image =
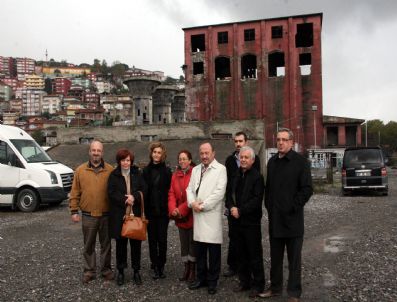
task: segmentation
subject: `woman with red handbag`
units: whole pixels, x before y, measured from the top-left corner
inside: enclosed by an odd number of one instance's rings
[[[187,206],[186,189],[190,180],[192,169],[194,167],[194,163],[192,163],[192,156],[190,152],[186,150],[183,150],[178,153],[178,166],[172,177],[170,190],[168,196],[168,204],[169,218],[175,220],[176,227],[178,227],[180,239],[182,260],[184,263],[184,274],[178,279],[181,281],[193,282],[195,279],[195,272],[196,262],[193,238],[193,218],[192,209]]]
[[[141,192],[146,196],[146,185],[138,167],[133,165],[134,157],[133,153],[126,149],[119,149],[116,155],[117,167],[112,172],[109,177],[108,184],[108,195],[110,203],[109,224],[110,236],[116,240],[116,265],[118,270],[117,283],[120,286],[124,284],[124,270],[127,266],[127,246],[129,240],[131,256],[131,265],[134,271],[133,278],[136,285],[142,285],[142,280],[140,275],[141,249],[141,240],[128,239],[121,236],[121,232],[124,218],[128,206],[132,207],[132,213],[136,216],[141,217]]]

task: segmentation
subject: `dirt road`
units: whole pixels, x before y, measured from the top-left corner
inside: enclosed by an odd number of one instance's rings
[[[132,283],[130,270],[126,276],[128,281],[124,286],[119,287],[113,282],[105,282],[100,278],[85,286],[81,284],[82,262],[81,254],[82,242],[81,225],[71,223],[67,203],[57,207],[42,207],[36,212],[27,214],[0,207],[0,301],[250,301],[245,294],[236,294],[231,291],[237,284],[237,279],[220,277],[218,294],[210,298],[205,289],[194,291],[188,290],[185,284],[176,280],[181,270],[177,229],[172,223],[169,227],[169,238],[168,261],[166,265],[167,279],[153,281],[150,276],[147,243],[143,243],[142,275],[144,284],[138,288]],[[390,193],[388,197],[374,196],[361,196],[341,197],[337,188],[332,189],[327,193],[314,195],[305,208],[306,230],[303,251],[303,301],[397,301],[397,171],[390,171]],[[264,258],[267,282],[269,274],[269,248],[267,232],[267,217],[265,213],[263,220],[263,236]],[[226,262],[227,225],[225,219],[224,223],[223,268]],[[269,301],[286,301],[286,293],[281,297]]]

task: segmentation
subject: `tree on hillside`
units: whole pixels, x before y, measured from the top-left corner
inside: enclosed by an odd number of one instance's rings
[[[110,72],[114,75],[113,76],[121,78],[125,73],[127,69],[128,71],[128,65],[120,63],[119,61],[115,61],[110,68]]]
[[[103,59],[102,62],[101,66],[101,70],[100,70],[103,75],[105,75],[109,72],[109,68],[105,59]]]
[[[100,60],[98,59],[94,59],[94,63],[91,68],[91,71],[99,73],[101,71],[101,67]]]

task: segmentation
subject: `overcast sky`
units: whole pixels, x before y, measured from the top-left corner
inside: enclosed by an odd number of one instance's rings
[[[2,0],[0,4],[0,56],[29,57],[38,60],[44,60],[46,48],[49,59],[62,60],[77,64],[84,63],[93,63],[94,58],[105,59],[110,66],[116,59],[131,66],[152,70],[160,70],[176,78],[182,74],[180,67],[184,62],[184,37],[182,28],[202,25],[323,12],[322,46],[323,94],[324,114],[366,119],[380,119],[385,122],[397,120],[397,59],[393,58],[397,55],[397,0],[332,0],[196,0],[192,1],[176,0]]]

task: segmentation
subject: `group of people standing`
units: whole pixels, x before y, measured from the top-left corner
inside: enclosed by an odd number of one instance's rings
[[[223,239],[223,214],[228,217],[229,235],[229,244],[227,260],[228,269],[223,275],[227,277],[238,273],[239,283],[234,292],[249,291],[249,297],[270,297],[280,295],[283,287],[283,259],[286,246],[289,266],[288,291],[288,301],[299,301],[301,294],[301,253],[303,241],[303,207],[312,194],[310,166],[306,159],[293,150],[293,133],[284,127],[277,132],[277,143],[278,153],[268,160],[266,186],[260,168],[260,161],[248,143],[246,134],[240,131],[234,136],[235,150],[223,165],[216,160],[214,147],[208,142],[201,144],[199,148],[200,164],[194,165],[189,150],[181,150],[178,154],[178,166],[173,174],[165,162],[167,154],[165,146],[160,142],[151,143],[149,150],[150,163],[141,171],[133,164],[135,155],[125,148],[116,153],[117,168],[113,168],[103,160],[103,144],[94,140],[89,147],[89,161],[76,168],[70,199],[70,208],[73,222],[80,221],[79,209],[81,211],[84,242],[84,264],[83,283],[88,283],[96,277],[96,264],[95,245],[97,233],[101,246],[100,265],[101,273],[105,280],[115,279],[111,267],[111,237],[116,241],[117,284],[121,285],[125,283],[124,271],[127,266],[127,248],[129,240],[134,284],[143,284],[140,273],[141,241],[124,238],[120,235],[124,216],[131,211],[137,216],[141,216],[143,208],[149,221],[147,232],[151,265],[153,279],[165,278],[164,268],[167,254],[167,235],[169,220],[174,220],[179,232],[183,270],[179,280],[187,282],[190,290],[206,287],[209,294],[216,294],[221,267],[221,246]],[[261,224],[263,199],[269,215],[269,234],[271,255],[270,288],[265,290]]]

